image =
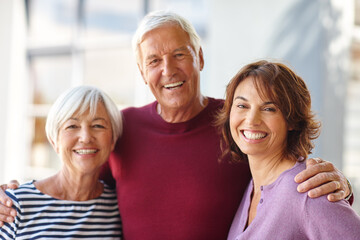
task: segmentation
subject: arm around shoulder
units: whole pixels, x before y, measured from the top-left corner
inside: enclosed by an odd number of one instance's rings
[[[4,222],[1,228],[0,229],[0,239],[16,239],[17,221],[16,217],[14,217],[14,220],[10,222]],[[14,200],[11,210],[15,212],[16,215],[16,210],[20,209],[19,208],[19,205],[17,201],[17,199],[15,195],[12,191],[13,190],[10,190],[6,191],[6,193],[10,198]]]
[[[5,190],[9,188],[15,189],[18,188],[18,184],[19,185],[17,181],[13,181],[8,184],[1,185],[0,188],[0,226],[3,226],[4,222],[8,222],[9,223],[14,221],[14,217],[15,217],[17,213],[16,212],[12,207],[13,202],[12,201],[10,197],[5,193]]]

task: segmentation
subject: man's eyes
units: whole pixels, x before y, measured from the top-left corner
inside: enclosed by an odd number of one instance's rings
[[[152,66],[150,65],[154,65],[158,63],[159,61],[159,59],[153,59],[149,61],[148,64],[148,65]]]

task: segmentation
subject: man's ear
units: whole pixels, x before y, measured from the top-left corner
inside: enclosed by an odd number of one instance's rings
[[[139,63],[137,63],[138,68],[141,74],[142,78],[146,85],[147,85],[147,82],[144,76],[143,70],[142,69]]]
[[[204,65],[204,61],[202,48],[200,47],[199,52],[198,56],[199,54],[199,59],[200,71],[203,69]]]

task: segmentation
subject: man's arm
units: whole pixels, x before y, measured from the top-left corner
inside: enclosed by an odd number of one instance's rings
[[[347,180],[343,174],[331,163],[323,160],[319,158],[314,158],[306,160],[306,169],[295,176],[295,182],[300,183],[297,189],[299,193],[300,192],[308,192],[308,197],[315,198],[324,195],[328,194],[327,199],[330,201],[338,201],[344,199],[352,193],[348,186]]]
[[[15,210],[15,209],[12,208],[12,201],[7,195],[5,192],[5,190],[9,188],[14,189],[18,188],[19,184],[15,179],[8,184],[6,184],[0,185],[0,227],[2,227],[4,223],[5,222],[6,222],[10,223],[14,221],[14,218],[17,214]]]

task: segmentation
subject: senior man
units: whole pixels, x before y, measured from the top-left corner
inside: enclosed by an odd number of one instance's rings
[[[130,108],[123,110],[124,126],[123,134],[108,162],[103,168],[102,177],[106,182],[116,184],[120,213],[122,217],[125,240],[152,239],[186,239],[191,240],[208,239],[226,239],[233,218],[250,178],[249,168],[246,163],[230,163],[230,156],[220,162],[220,134],[213,124],[214,117],[223,104],[223,100],[203,96],[200,91],[200,72],[204,66],[204,60],[199,38],[193,26],[185,19],[174,13],[160,11],[148,14],[141,23],[135,34],[133,42],[138,66],[144,81],[149,87],[157,101],[139,108]],[[298,176],[298,181],[309,180],[298,186],[301,191],[306,191],[316,186],[323,185],[307,193],[313,197],[333,192],[329,196],[329,200],[340,200],[350,193],[345,178],[329,163],[321,160],[317,165],[313,159],[307,163],[309,168]],[[10,211],[1,206],[0,214]],[[0,193],[0,199],[3,203],[7,198]]]

